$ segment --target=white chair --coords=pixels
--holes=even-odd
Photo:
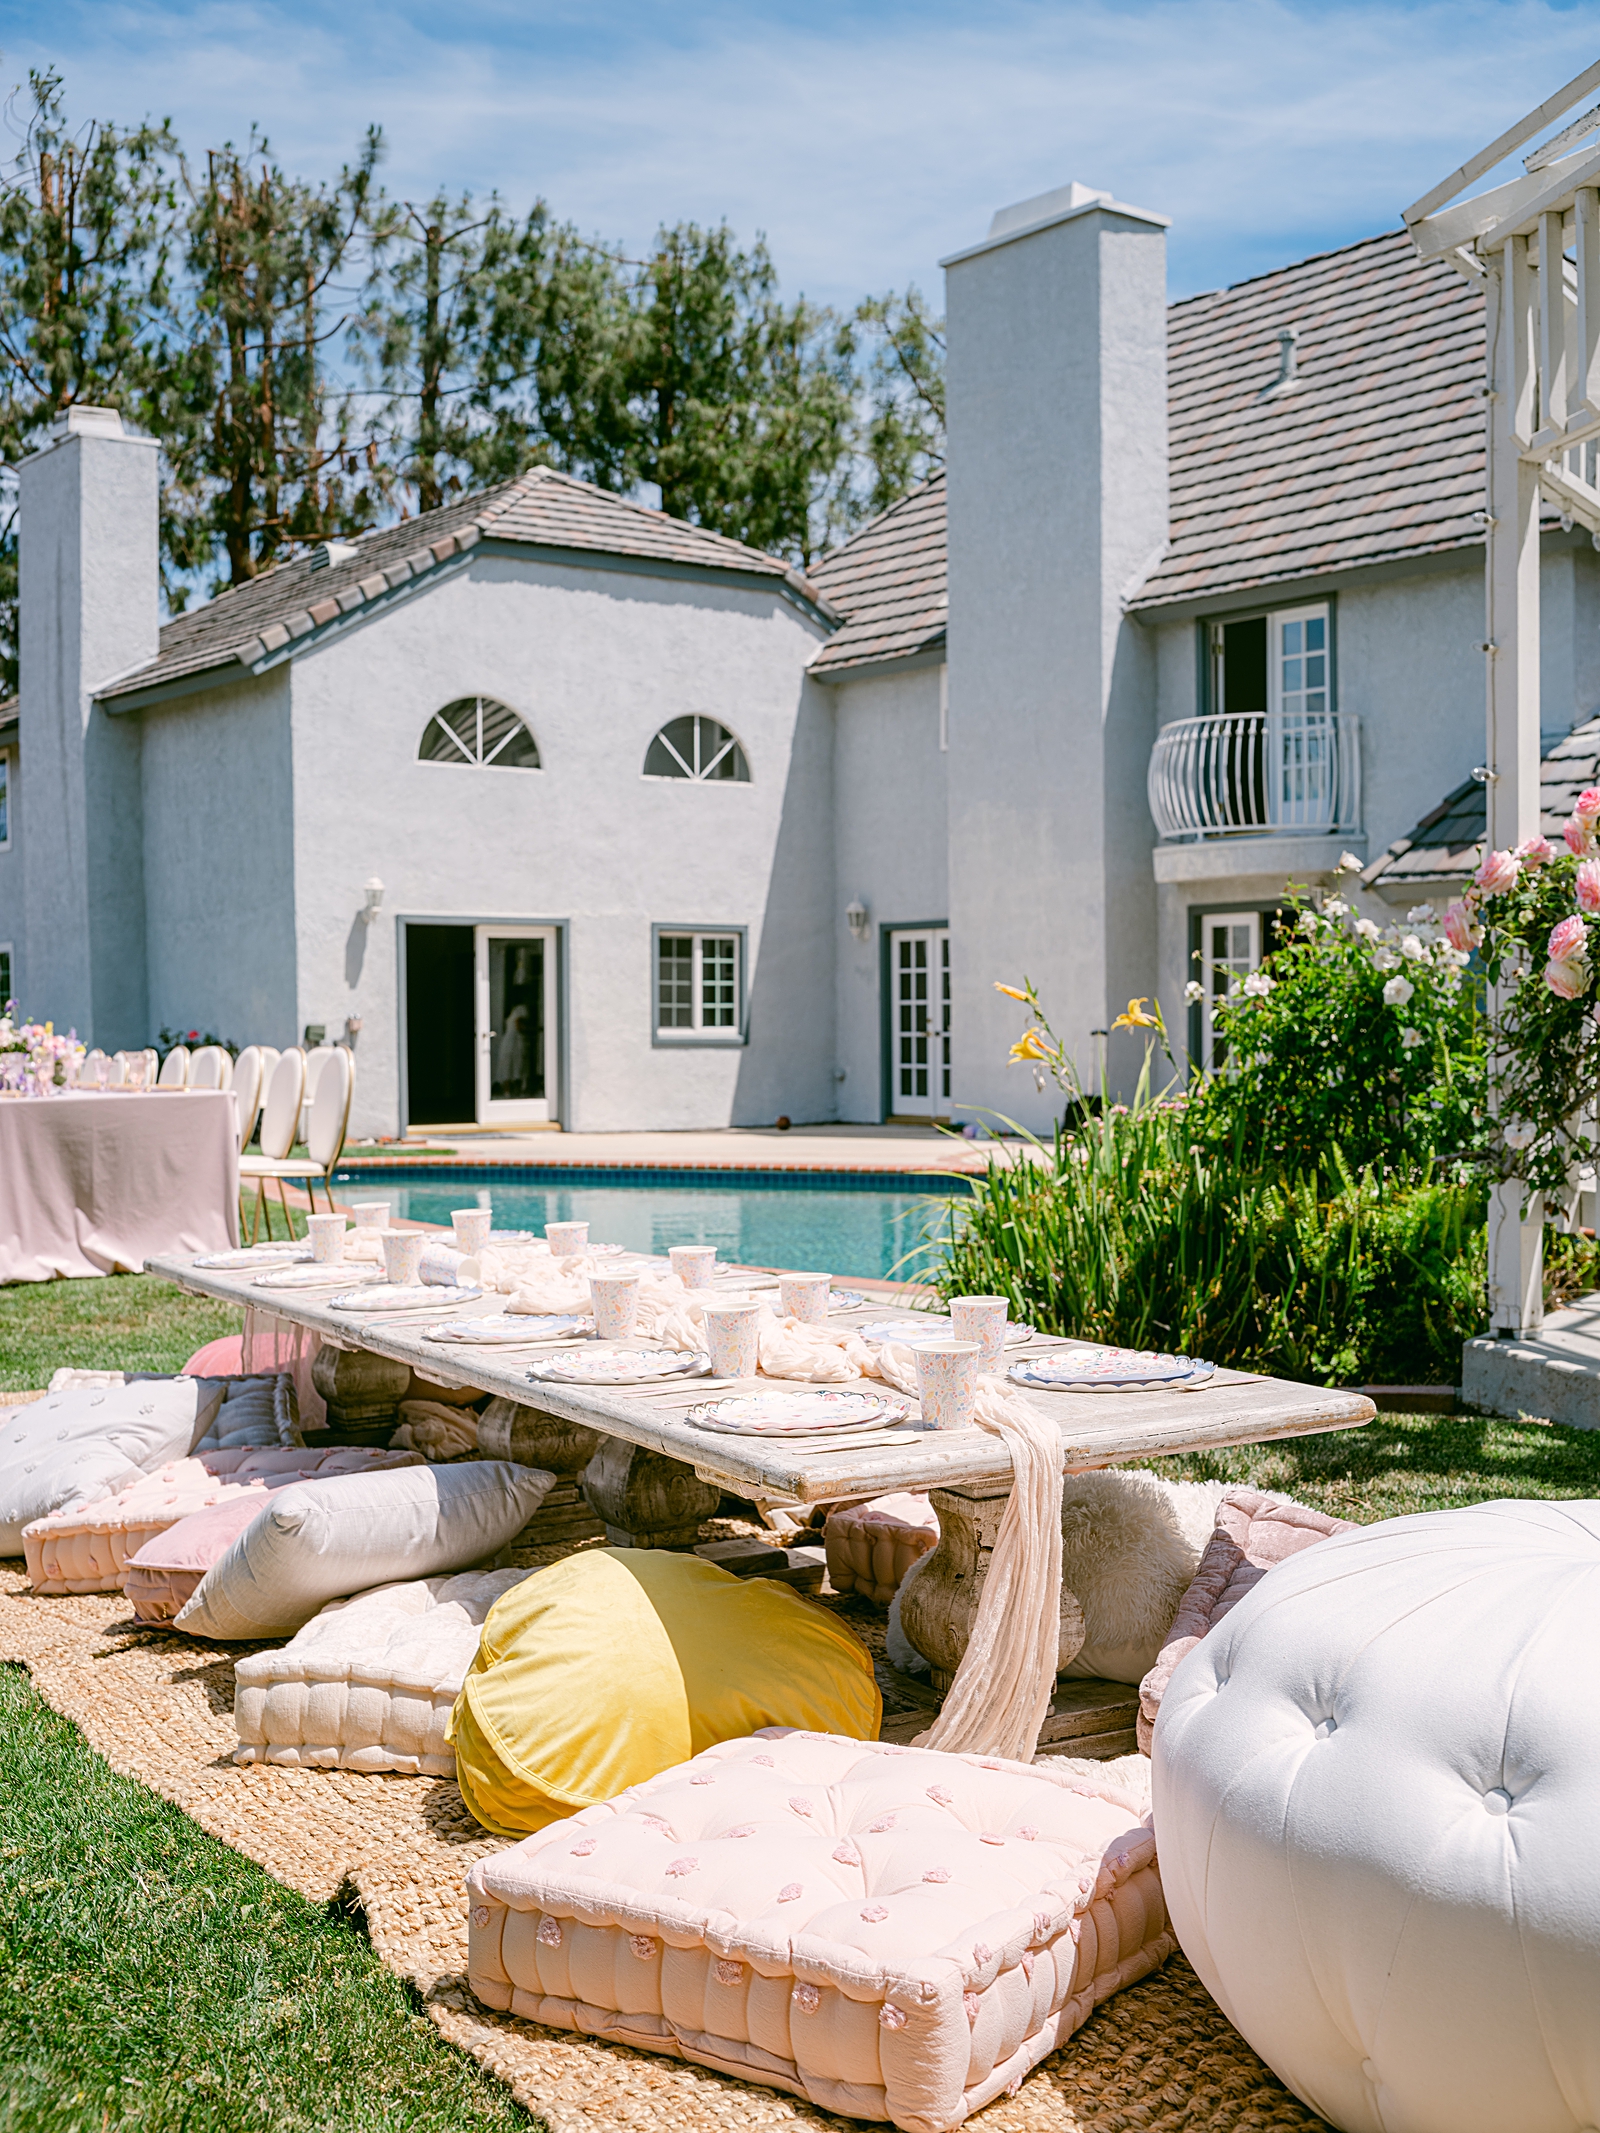
[[[186,1046],[174,1045],[160,1064],[155,1079],[155,1086],[173,1088],[184,1088],[189,1082],[190,1055]]]
[[[315,1092],[306,1107],[307,1123],[305,1133],[307,1157],[286,1159],[273,1165],[275,1176],[303,1179],[314,1209],[313,1180],[322,1179],[330,1213],[333,1209],[331,1177],[344,1147],[353,1095],[354,1055],[345,1047],[329,1047],[318,1065]]]
[[[218,1089],[225,1090],[231,1086],[234,1072],[234,1063],[228,1051],[221,1045],[205,1045],[196,1050],[189,1059],[187,1085],[193,1089]]]
[[[257,1180],[257,1205],[252,1230],[252,1242],[265,1206],[265,1181],[275,1177],[280,1180],[280,1200],[288,1224],[288,1210],[281,1183],[282,1167],[294,1144],[304,1089],[305,1054],[296,1046],[279,1055],[266,1082],[260,1129],[261,1153],[257,1156],[241,1155],[239,1167],[241,1177]],[[270,1214],[267,1215],[267,1235],[271,1235]]]
[[[144,1077],[143,1086],[147,1089],[153,1089],[159,1086],[159,1078],[162,1061],[158,1051],[152,1047],[144,1049],[142,1056],[144,1063]]]
[[[239,1146],[241,1153],[248,1146],[259,1113],[264,1078],[262,1048],[255,1046],[246,1046],[232,1065],[231,1086],[235,1092],[239,1129]]]
[[[309,1145],[310,1117],[320,1075],[327,1061],[336,1054],[338,1047],[320,1044],[306,1052],[306,1076],[298,1138]]]
[[[81,1066],[78,1079],[80,1088],[96,1092],[99,1088],[98,1067],[100,1062],[108,1059],[102,1049],[96,1047],[87,1053]],[[108,1087],[110,1082],[110,1070],[108,1064]]]

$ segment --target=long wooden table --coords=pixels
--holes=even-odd
[[[588,1388],[529,1379],[528,1364],[538,1355],[559,1352],[553,1343],[515,1352],[426,1341],[422,1329],[436,1319],[498,1314],[505,1299],[496,1296],[410,1320],[334,1312],[319,1292],[255,1288],[248,1274],[201,1269],[184,1257],[158,1256],[146,1268],[190,1290],[309,1329],[330,1347],[388,1359],[441,1386],[488,1393],[526,1413],[525,1426],[499,1425],[485,1447],[558,1472],[584,1470],[584,1492],[616,1538],[649,1545],[692,1539],[697,1520],[711,1514],[722,1489],[760,1504],[853,1501],[902,1490],[929,1491],[941,1525],[940,1546],[908,1595],[905,1628],[944,1685],[960,1660],[1011,1486],[1011,1463],[1002,1441],[982,1429],[939,1431],[913,1422],[837,1441],[754,1441],[697,1428],[687,1412],[711,1394],[774,1389],[775,1381],[680,1380],[639,1388]],[[1199,1390],[1083,1394],[1025,1389],[1021,1396],[1053,1420],[1061,1434],[1069,1472],[1102,1468],[1123,1460],[1278,1440],[1363,1425],[1376,1411],[1365,1395],[1221,1369]],[[876,1299],[862,1308],[834,1314],[829,1323],[847,1327],[902,1314],[904,1308]],[[1062,1649],[1069,1656],[1083,1640],[1081,1612],[1072,1593],[1062,1594]],[[721,1278],[726,1289],[772,1280],[769,1272],[728,1268]],[[1037,1337],[1008,1356],[1088,1344]]]

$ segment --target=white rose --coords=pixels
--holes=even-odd
[[[1355,930],[1358,936],[1370,942],[1378,940],[1381,936],[1381,928],[1370,918],[1363,917],[1356,921]]]
[[[1407,914],[1407,923],[1414,926],[1431,924],[1435,915],[1432,904],[1424,903],[1410,909]]]
[[[1383,946],[1375,950],[1372,958],[1375,967],[1382,972],[1396,968],[1399,959],[1391,948]]]
[[[1514,1149],[1521,1150],[1531,1145],[1536,1136],[1537,1129],[1532,1123],[1520,1120],[1512,1120],[1505,1123],[1502,1129],[1502,1136],[1507,1145]]]
[[[1339,897],[1330,897],[1323,902],[1322,910],[1325,917],[1338,918],[1349,914],[1351,907]]]
[[[1422,1033],[1412,1028],[1404,1028],[1401,1034],[1402,1047],[1407,1050],[1413,1049],[1421,1045],[1425,1041]]]
[[[1409,1002],[1413,995],[1415,988],[1409,980],[1402,976],[1396,976],[1388,980],[1383,989],[1383,996],[1386,1004],[1393,1006],[1403,1006]]]
[[[1403,957],[1412,961],[1424,960],[1427,952],[1423,944],[1416,934],[1406,934],[1400,942],[1400,952]]]
[[[1205,997],[1204,986],[1198,981],[1190,980],[1185,988],[1185,999],[1191,1003],[1200,1003]]]
[[[1347,851],[1341,857],[1337,871],[1358,873],[1362,871],[1364,864],[1362,860]]]
[[[1312,911],[1308,910],[1301,913],[1298,923],[1299,931],[1309,935],[1315,933],[1318,927],[1318,916]]]
[[[1242,988],[1243,994],[1248,997],[1265,997],[1273,990],[1274,980],[1264,971],[1258,970],[1252,972],[1245,978]]]

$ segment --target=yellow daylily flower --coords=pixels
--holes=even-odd
[[[1161,1028],[1161,1020],[1159,1013],[1152,1015],[1145,1012],[1145,1001],[1148,995],[1129,1000],[1126,1012],[1115,1019],[1111,1026],[1113,1030],[1128,1029]]]
[[[1028,999],[1027,993],[1014,987],[995,981],[995,989],[1004,995],[1022,1003],[1026,1004]]]
[[[1030,1027],[1010,1049],[1009,1057],[1013,1062],[1036,1061],[1049,1061],[1055,1057],[1054,1050],[1044,1042],[1042,1033],[1037,1027]]]

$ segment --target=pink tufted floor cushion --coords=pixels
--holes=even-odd
[[[226,1452],[207,1452],[171,1464],[118,1494],[75,1512],[64,1512],[34,1523],[24,1531],[24,1547],[36,1594],[80,1593],[124,1589],[137,1607],[138,1564],[169,1532],[202,1516],[221,1517],[232,1533],[257,1516],[271,1491],[294,1482],[420,1464],[419,1454],[344,1447],[318,1452],[301,1446]],[[169,1615],[157,1614],[140,1619],[167,1620]]]
[[[1218,1505],[1214,1530],[1154,1665],[1141,1681],[1137,1744],[1147,1757],[1151,1752],[1155,1720],[1168,1682],[1180,1661],[1276,1564],[1336,1533],[1352,1530],[1351,1523],[1285,1500],[1245,1488],[1229,1489]]]
[[[726,1743],[475,1865],[469,1875],[471,1988],[488,2007],[696,2062],[745,2080],[791,2091],[844,2116],[891,2121],[911,2133],[941,2133],[1019,2082],[1113,1992],[1157,1967],[1172,1950],[1151,1831],[1108,1786],[1035,1766],[773,1729]]]
[[[910,1568],[938,1543],[938,1520],[926,1495],[899,1493],[833,1511],[826,1520],[824,1535],[828,1577],[836,1593],[856,1592],[887,1607]]]

